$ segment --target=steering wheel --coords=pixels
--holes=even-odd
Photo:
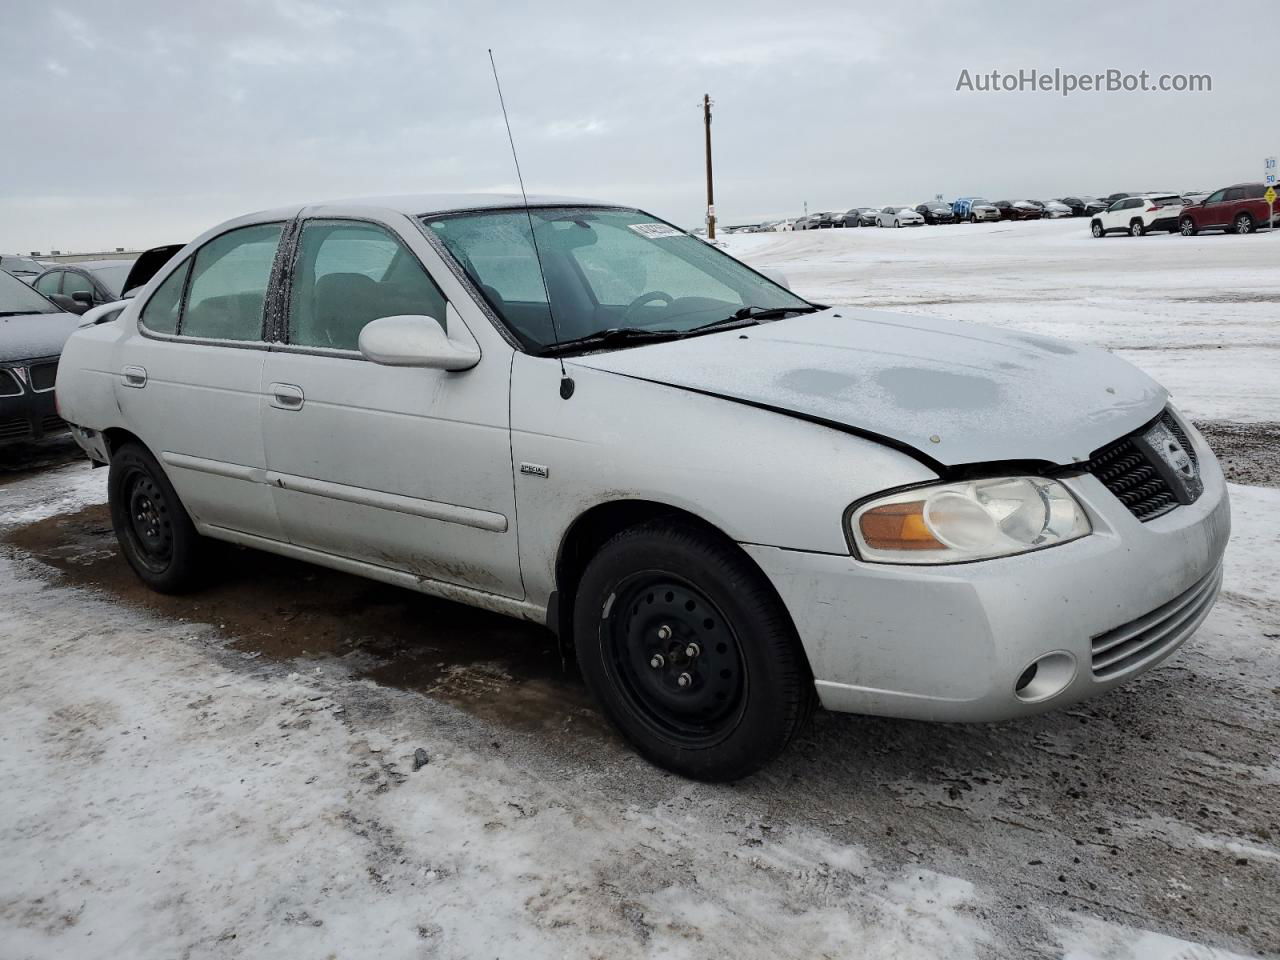
[[[666,292],[660,291],[649,291],[635,298],[626,308],[622,316],[622,320],[625,321],[629,319],[634,311],[640,307],[651,302],[658,301],[663,301],[668,306],[674,303],[674,298]]]

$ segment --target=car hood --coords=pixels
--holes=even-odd
[[[831,424],[910,449],[935,466],[947,467],[999,461],[1040,461],[1061,466],[1084,460],[1104,445],[1156,417],[1167,403],[1167,391],[1133,366],[1103,350],[974,324],[843,307],[775,322],[700,337],[576,357],[569,363],[707,394]]]
[[[0,317],[0,363],[59,355],[66,340],[78,327],[81,317],[68,313],[47,313],[5,317]]]

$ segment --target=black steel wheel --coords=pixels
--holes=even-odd
[[[735,632],[724,614],[700,589],[664,571],[646,571],[627,578],[617,587],[616,598],[601,628],[608,655],[606,666],[621,695],[627,699],[632,710],[665,739],[691,747],[711,746],[723,739],[739,721],[747,689],[747,673]]]
[[[130,543],[132,555],[150,570],[159,573],[168,568],[173,558],[173,524],[163,494],[155,480],[149,473],[135,465],[127,468],[122,482],[128,517],[125,533]]]
[[[656,520],[622,531],[605,544],[586,565],[574,597],[574,644],[585,682],[609,719],[649,761],[685,776],[710,781],[735,780],[756,771],[783,750],[808,718],[816,701],[812,676],[792,622],[769,580],[734,542],[682,519]]]
[[[159,592],[180,592],[194,586],[199,579],[204,543],[160,465],[140,443],[126,442],[112,452],[108,480],[108,497],[113,527],[123,554],[140,579]]]

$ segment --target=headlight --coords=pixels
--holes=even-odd
[[[849,516],[849,531],[861,560],[903,564],[946,564],[1005,556],[1049,547],[1083,537],[1092,531],[1086,514],[1070,492],[1058,481],[1040,477],[1001,477],[913,488],[870,501],[857,507]]]

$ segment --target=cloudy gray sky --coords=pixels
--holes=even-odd
[[[1260,176],[1263,156],[1280,152],[1277,63],[1258,54],[1280,27],[1272,0],[1019,3],[876,2],[860,3],[647,2],[436,3],[339,0],[200,0],[193,2],[0,0],[0,251],[84,250],[185,240],[230,215],[289,202],[370,194],[509,189],[515,182],[485,50],[495,49],[528,188],[631,202],[689,227],[701,221],[704,195],[700,95],[714,96],[718,213],[730,223],[828,209],[976,193],[996,199],[1157,188],[1207,188]],[[956,93],[959,74],[1022,69],[1211,74],[1211,93]]]

